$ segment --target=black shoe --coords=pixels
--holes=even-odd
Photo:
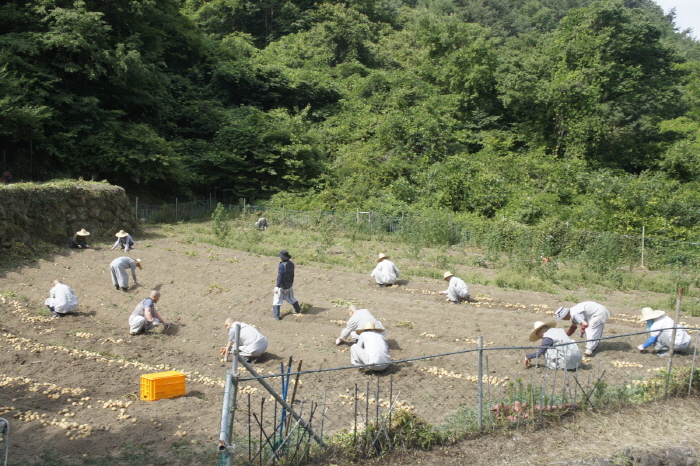
[[[122,287],[121,290],[122,291],[126,292],[127,290],[128,292],[128,288],[124,287]]]
[[[116,290],[119,290],[120,288],[118,284],[115,285]]]

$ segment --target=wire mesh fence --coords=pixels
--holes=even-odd
[[[682,270],[700,270],[700,242],[681,241],[645,236],[642,229],[639,235],[627,235],[570,228],[567,222],[555,222],[539,227],[535,227],[505,220],[475,223],[455,220],[450,212],[434,212],[424,216],[412,215],[391,216],[369,211],[360,211],[340,213],[329,211],[301,211],[241,203],[224,205],[231,218],[250,216],[251,226],[259,216],[265,216],[269,225],[326,232],[343,231],[348,234],[385,235],[397,236],[403,241],[420,246],[452,245],[457,244],[481,248],[490,253],[532,259],[531,267],[537,266],[541,257],[552,257],[584,263],[588,270],[602,272],[624,267],[672,268]],[[136,218],[146,223],[163,223],[184,221],[211,216],[218,202],[214,199],[159,205],[142,204],[136,199],[131,203]]]
[[[406,423],[423,426],[423,435],[417,442],[431,442],[433,437],[427,434],[459,436],[471,432],[478,432],[504,425],[515,426],[586,409],[601,409],[657,399],[665,396],[691,394],[697,387],[696,368],[698,329],[690,329],[695,343],[690,350],[664,357],[635,349],[648,336],[647,332],[603,337],[594,357],[585,357],[575,370],[555,370],[548,368],[544,357],[532,360],[529,368],[524,363],[525,355],[537,347],[493,347],[482,339],[476,349],[396,361],[386,370],[376,373],[365,373],[352,366],[320,370],[301,371],[296,360],[273,374],[244,371],[234,380],[232,438],[237,445],[237,453],[228,464],[296,464],[322,450],[315,435],[329,445],[343,444],[357,449],[358,454],[368,456],[393,447],[405,437]],[[282,399],[307,422],[303,428],[277,399]]]

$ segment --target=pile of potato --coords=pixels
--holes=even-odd
[[[645,367],[641,364],[625,361],[618,360],[614,360],[610,363],[614,366],[620,368],[624,367],[639,368]]]

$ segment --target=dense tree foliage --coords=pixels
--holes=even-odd
[[[136,192],[198,197],[213,190],[231,198],[265,199],[297,208],[372,209],[388,213],[443,209],[463,216],[506,217],[518,222],[565,221],[594,229],[635,231],[643,226],[677,238],[694,238],[700,207],[700,46],[687,31],[674,30],[673,19],[650,0],[354,0],[341,3],[300,0],[110,0],[0,1],[0,134],[5,166],[19,179],[39,180],[65,176],[106,179]]]

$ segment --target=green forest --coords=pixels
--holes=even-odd
[[[440,211],[464,219],[507,219],[527,226],[562,221],[582,229],[623,233],[641,231],[679,240],[697,240],[700,227],[700,44],[689,31],[675,29],[673,17],[650,0],[352,0],[341,2],[295,0],[34,0],[0,2],[0,138],[4,166],[18,182],[66,178],[107,181],[124,187],[128,192],[156,197],[247,199],[293,209],[347,211],[370,210],[387,215]]]

